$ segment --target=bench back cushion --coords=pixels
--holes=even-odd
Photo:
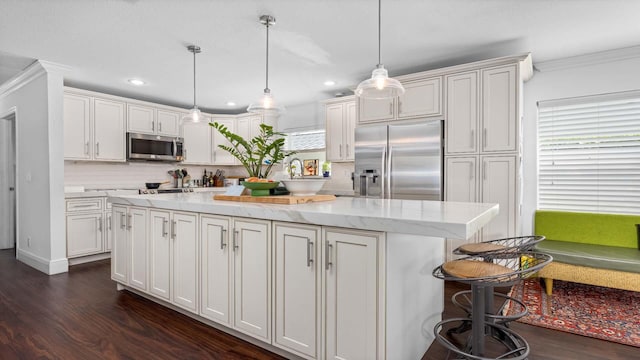
[[[557,211],[537,210],[535,216],[535,235],[545,235],[546,239],[580,243],[632,248],[637,248],[637,232],[635,224],[640,224],[640,216],[636,215],[603,214],[593,213],[584,213]]]

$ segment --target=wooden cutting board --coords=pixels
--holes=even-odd
[[[334,195],[322,195],[300,196],[281,195],[273,196],[254,196],[246,195],[236,196],[220,194],[216,194],[212,197],[216,200],[259,203],[280,204],[300,204],[313,202],[330,201],[336,198]]]

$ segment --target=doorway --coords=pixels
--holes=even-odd
[[[14,256],[16,249],[16,175],[15,116],[15,112],[0,119],[0,205],[0,245],[0,249],[14,249]]]

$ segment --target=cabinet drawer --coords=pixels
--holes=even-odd
[[[103,200],[102,196],[97,198],[88,198],[73,200],[66,200],[66,211],[69,212],[92,211],[99,211],[103,209]]]

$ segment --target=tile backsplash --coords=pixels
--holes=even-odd
[[[246,170],[241,166],[205,166],[165,163],[143,162],[113,163],[70,161],[65,161],[65,169],[64,174],[65,186],[83,186],[87,189],[133,189],[144,188],[145,182],[160,182],[173,180],[167,171],[177,168],[186,168],[189,174],[196,179],[200,179],[205,169],[209,172],[213,170],[220,169],[225,171],[225,176],[246,176]],[[355,167],[353,162],[345,163],[331,163],[331,177],[324,186],[324,190],[348,191],[352,190],[351,173]],[[283,169],[274,169],[274,174],[278,171]]]

